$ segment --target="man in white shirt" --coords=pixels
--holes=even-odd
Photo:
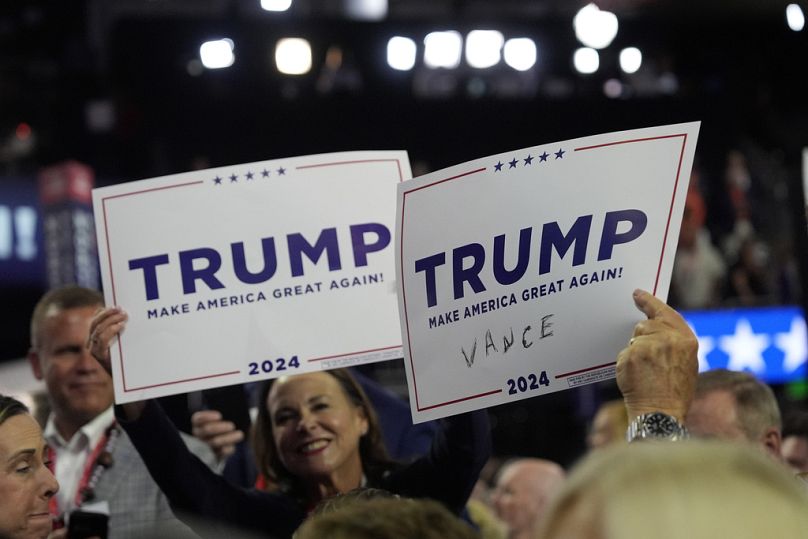
[[[62,518],[81,506],[88,511],[88,504],[109,508],[109,539],[152,537],[195,537],[188,528],[176,519],[125,433],[114,422],[112,380],[91,355],[86,345],[90,322],[95,312],[103,306],[103,297],[96,291],[74,286],[49,291],[37,304],[31,320],[31,347],[28,357],[34,376],[45,381],[51,412],[44,430],[44,435],[51,449],[51,457],[61,489],[51,501],[51,513]],[[208,450],[199,442],[200,447],[194,449]]]

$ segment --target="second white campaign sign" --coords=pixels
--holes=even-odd
[[[122,306],[129,314],[128,327],[111,349],[117,403],[313,370],[401,357],[401,342],[396,305],[393,244],[396,185],[411,176],[406,152],[352,152],[274,160],[186,173],[95,189],[93,199],[106,304]]]
[[[423,421],[612,378],[617,353],[628,342],[634,324],[642,318],[632,302],[632,291],[639,287],[666,298],[699,125],[691,123],[601,135],[537,146],[473,161],[401,183],[398,188],[396,267],[399,284],[399,305],[411,406],[415,421]]]

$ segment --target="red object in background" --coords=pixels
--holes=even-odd
[[[42,169],[39,175],[39,188],[40,200],[44,207],[70,201],[91,205],[92,203],[91,192],[94,185],[94,172],[92,168],[76,161],[67,161]]]
[[[26,140],[31,136],[32,132],[31,126],[27,122],[22,122],[17,125],[15,132],[15,136],[20,140]]]
[[[70,284],[75,284],[96,289],[100,287],[96,240],[94,227],[91,195],[94,183],[94,170],[87,165],[70,160],[40,170],[38,182],[42,220],[43,242],[48,287],[53,288]]]

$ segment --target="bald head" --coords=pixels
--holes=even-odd
[[[560,488],[565,478],[565,472],[557,463],[541,459],[528,458],[515,460],[505,465],[499,474],[492,498],[493,505],[497,514],[507,525],[510,539],[533,538],[537,527],[551,498]]]

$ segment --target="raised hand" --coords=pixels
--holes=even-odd
[[[635,306],[649,318],[636,324],[633,335],[628,344],[618,355],[616,370],[618,386],[623,395],[630,420],[639,415],[656,411],[671,415],[683,422],[694,394],[698,371],[698,362],[697,358],[698,342],[695,335],[680,314],[650,293],[636,289],[633,295]]]

